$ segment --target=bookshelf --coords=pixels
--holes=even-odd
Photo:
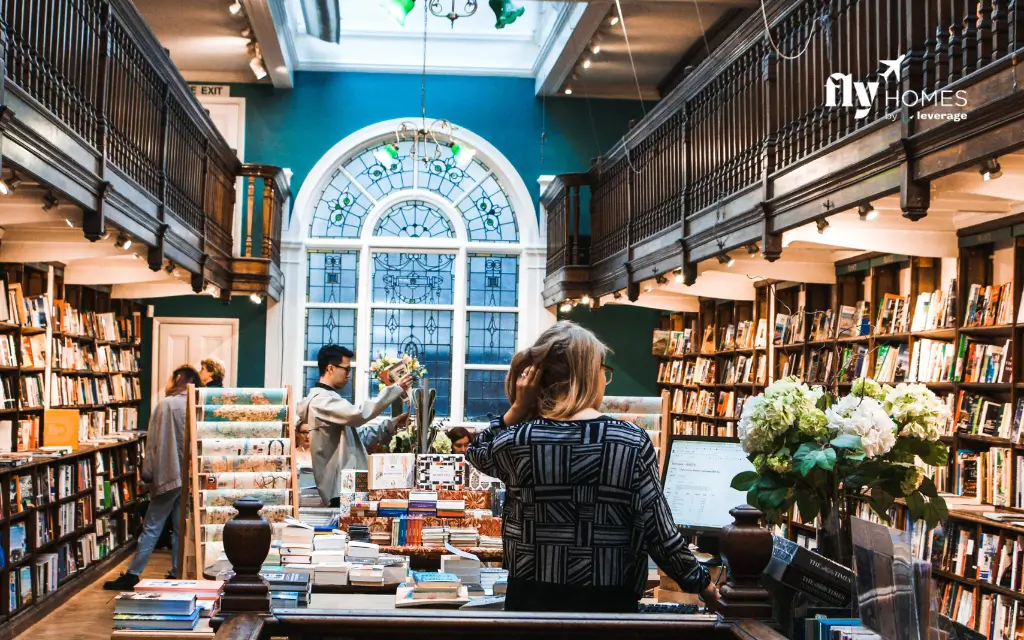
[[[41,619],[83,587],[126,558],[141,521],[140,501],[137,493],[144,452],[145,434],[124,435],[120,441],[96,446],[84,446],[71,454],[58,457],[35,458],[21,466],[0,468],[0,536],[5,552],[0,578],[10,594],[0,605],[0,630],[15,635]]]

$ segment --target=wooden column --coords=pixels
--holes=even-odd
[[[772,620],[771,594],[761,586],[761,576],[772,557],[773,541],[772,534],[760,524],[764,513],[747,505],[741,505],[729,511],[734,518],[734,523],[724,528],[720,543],[721,555],[728,568],[728,580],[722,588],[719,615],[725,620],[737,620],[743,618],[767,621]]]

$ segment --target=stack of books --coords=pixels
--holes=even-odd
[[[137,592],[131,593],[122,593],[115,597],[115,606],[113,620],[115,629],[122,629],[148,631],[190,631],[196,628],[200,615],[200,611],[195,594],[187,592]]]
[[[449,541],[451,545],[458,547],[476,547],[479,540],[478,531],[474,528],[457,528],[453,527],[449,529]]]
[[[407,515],[409,511],[409,500],[386,498],[379,501],[377,511],[378,517],[399,517]]]
[[[436,492],[428,491],[411,491],[409,495],[408,508],[409,515],[433,516],[437,515],[437,506],[438,496]]]
[[[403,582],[407,579],[409,570],[409,558],[404,556],[385,554],[381,554],[378,558],[375,564],[382,569],[382,579],[385,584],[398,584]]]
[[[319,586],[346,586],[349,582],[349,572],[352,565],[346,562],[324,562],[316,565],[313,580],[313,584]]]
[[[217,612],[222,588],[224,584],[224,580],[163,580],[145,579],[136,584],[134,591],[138,593],[181,593],[194,595],[196,599],[196,605],[200,610],[200,617],[211,617]]]
[[[325,563],[344,563],[348,541],[348,536],[342,531],[334,531],[334,532],[316,535],[313,540],[313,550],[311,559],[312,565],[319,565]]]
[[[437,517],[465,517],[465,500],[437,500]]]
[[[371,532],[370,539],[371,542],[380,546],[386,546],[392,543],[392,533],[389,531],[375,531]]]
[[[321,527],[334,526],[337,524],[339,516],[339,509],[335,508],[310,508],[300,507],[299,512],[299,519],[304,523],[314,527]]]
[[[500,568],[482,568],[480,571],[480,584],[487,595],[500,595],[495,592],[495,587],[499,582],[503,582],[507,584],[508,571]]]
[[[424,527],[422,531],[422,546],[427,547],[443,547],[448,538],[448,533],[446,527]]]
[[[297,573],[273,573],[261,572],[261,576],[266,580],[269,586],[273,605],[278,605],[278,600],[282,600],[279,606],[296,606],[303,607],[308,605],[311,592],[312,581],[308,575]]]
[[[351,585],[356,586],[382,586],[384,583],[384,567],[373,564],[360,564],[354,562],[349,570],[348,578]]]
[[[282,532],[280,553],[282,564],[290,564],[307,565],[311,563],[311,558],[315,533],[314,527],[295,519],[289,517],[285,519],[286,526]]]
[[[503,544],[500,536],[492,536],[480,535],[478,544],[480,548],[487,549],[503,549]]]
[[[370,536],[368,525],[350,524],[348,527],[348,534],[351,541],[364,542],[369,542]]]
[[[442,603],[451,605],[464,603],[468,601],[467,590],[457,575],[451,573],[437,572],[412,572],[413,583],[411,587],[407,586],[400,587],[396,594],[396,607]]]
[[[368,560],[375,561],[379,555],[379,545],[367,542],[353,541],[349,542],[347,546],[346,557],[348,561],[357,560]]]
[[[462,584],[481,584],[481,571],[482,565],[480,560],[468,558],[456,555],[442,555],[440,561],[440,569],[441,573],[449,573],[458,577]]]

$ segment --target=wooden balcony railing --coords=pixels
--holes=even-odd
[[[673,244],[702,258],[722,249],[699,249],[718,241],[749,221],[758,220],[767,233],[774,232],[768,219],[780,211],[794,210],[817,197],[815,204],[786,219],[784,227],[828,210],[826,178],[850,172],[835,182],[865,181],[921,153],[940,148],[939,126],[953,144],[986,128],[979,119],[967,135],[961,120],[922,120],[914,117],[919,111],[963,108],[963,91],[998,73],[1011,73],[1024,42],[1024,0],[768,0],[765,15],[757,11],[585,174],[590,193],[590,266],[599,270],[636,259],[633,251],[642,245],[645,256]],[[886,182],[885,194],[904,189],[919,178],[911,170]],[[577,239],[548,233],[549,256],[567,250]],[[875,91],[862,110],[842,106],[843,97],[858,98],[857,91]],[[1015,79],[1000,94],[994,85],[983,98],[990,102],[1007,99],[1018,90]],[[801,169],[835,152],[829,168],[804,175]],[[963,154],[930,171],[936,176],[972,159]],[[924,215],[927,206],[906,205],[903,212],[910,219]],[[867,139],[855,152],[837,153],[843,146]],[[761,239],[757,236],[729,241],[733,246]],[[1007,147],[1024,145],[1023,139],[1005,141]],[[871,166],[866,157],[888,155]],[[552,198],[560,187],[556,181],[548,189]],[[889,133],[868,138],[888,127]],[[1006,108],[995,115],[1006,118]]]
[[[289,188],[284,170],[273,166],[250,164],[243,164],[241,172],[244,182],[243,190],[245,194],[243,217],[245,221],[241,251],[242,257],[255,257],[271,259],[275,264],[280,264],[280,246],[283,223],[283,218],[287,213],[285,203],[290,195]]]
[[[130,0],[0,0],[0,25],[6,95],[0,92],[5,109],[23,120],[23,129],[36,128],[44,118],[49,126],[21,158],[35,160],[47,143],[59,147],[52,163],[63,165],[53,174],[67,182],[56,187],[100,213],[85,224],[86,237],[95,240],[104,235],[104,217],[124,227],[159,252],[178,251],[177,262],[204,272],[229,287],[233,240],[232,235],[236,179],[242,168],[233,150],[222,137]],[[280,188],[273,167],[258,167],[258,177],[267,176],[270,209],[262,217],[260,254],[279,262],[280,206],[287,191]],[[87,195],[99,193],[98,201],[89,203]],[[159,263],[150,251],[150,264]],[[112,198],[116,206],[103,206]]]
[[[547,233],[549,250],[547,256],[547,273],[551,274],[562,268],[583,264],[581,260],[581,188],[587,185],[587,174],[564,174],[557,177],[545,191],[542,200],[547,216]]]

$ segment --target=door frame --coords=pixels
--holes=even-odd
[[[201,105],[225,105],[234,106],[238,112],[238,124],[239,138],[235,149],[239,161],[244,162],[246,135],[246,98],[235,96],[196,96]],[[232,255],[238,258],[241,254],[241,245],[234,240],[242,238],[242,211],[244,196],[244,179],[240,176],[236,179],[235,190],[236,196],[232,224]],[[236,141],[228,141],[230,145]]]
[[[231,349],[233,362],[228,373],[228,380],[225,380],[225,386],[232,387],[237,379],[237,372],[239,333],[239,318],[153,317],[153,323],[151,351],[152,355],[151,394],[151,411],[155,408],[160,392],[165,381],[160,379],[158,368],[160,330],[161,324],[208,325],[230,325],[232,329]]]

